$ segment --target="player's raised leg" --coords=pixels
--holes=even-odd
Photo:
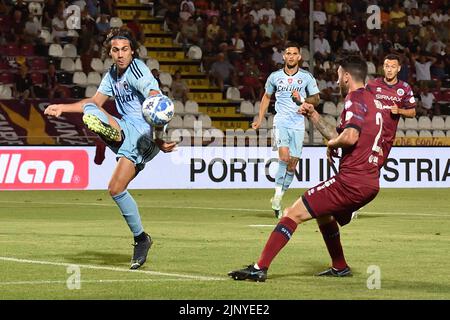
[[[135,242],[133,255],[131,263],[131,269],[136,269],[142,266],[146,260],[148,252],[152,244],[151,237],[144,231],[137,205],[131,194],[127,191],[127,187],[130,181],[135,177],[136,173],[135,163],[124,157],[121,157],[118,162],[108,186],[109,193],[118,206],[131,231],[133,234]]]
[[[115,121],[113,117],[109,115],[104,112],[93,103],[88,103],[83,106],[83,121],[88,128],[92,131],[96,133],[106,141],[121,141],[120,129],[121,131],[119,124]]]

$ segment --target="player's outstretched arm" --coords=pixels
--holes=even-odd
[[[302,105],[299,110],[302,114],[310,119],[315,127],[318,129],[322,136],[328,140],[335,138],[338,136],[336,129],[333,125],[329,123],[315,110],[313,105],[305,102]]]
[[[353,146],[358,141],[359,137],[359,131],[356,129],[352,127],[347,127],[335,138],[329,140],[327,144],[328,147],[336,149],[339,148],[347,148]]]
[[[84,99],[74,103],[68,104],[51,104],[45,109],[44,114],[51,116],[58,117],[65,113],[83,113],[83,106],[87,103],[92,103],[96,104],[100,109],[109,97],[98,92],[91,98]]]

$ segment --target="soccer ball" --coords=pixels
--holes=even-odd
[[[147,98],[142,105],[142,111],[145,121],[151,125],[156,126],[163,126],[170,122],[173,117],[174,113],[174,105],[170,98],[162,94],[158,94]]]

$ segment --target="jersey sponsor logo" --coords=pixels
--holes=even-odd
[[[406,93],[405,92],[402,88],[398,88],[400,89],[397,89],[397,95],[402,96]]]
[[[381,109],[382,111],[383,107],[383,106],[381,102],[375,99],[374,98],[374,102],[377,109]]]
[[[376,92],[381,92],[382,90],[382,88],[381,87],[377,87]]]
[[[295,90],[296,91],[300,92],[301,90],[301,88],[297,86],[293,85],[284,86],[282,85],[278,85],[277,87],[277,91],[287,91],[291,92]]]
[[[401,98],[392,96],[388,96],[383,94],[376,94],[376,99],[380,100],[384,100],[395,101],[400,102],[401,100]]]
[[[89,158],[86,150],[44,150],[35,149],[31,150],[2,150],[0,157],[0,189],[6,190],[49,189],[83,189],[88,186],[89,178]]]

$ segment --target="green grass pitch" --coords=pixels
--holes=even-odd
[[[225,275],[230,271],[256,261],[276,221],[270,209],[271,189],[259,190],[130,190],[139,205],[144,226],[154,239],[148,262],[137,272],[128,271],[132,250],[132,237],[118,209],[105,191],[66,191],[0,192],[0,299],[288,299],[450,299],[450,204],[450,189],[382,189],[376,199],[362,210],[359,217],[341,230],[341,237],[347,260],[355,274],[350,278],[317,278],[312,275],[329,266],[330,261],[320,233],[314,220],[299,227],[288,244],[274,260],[265,283],[232,280]],[[378,266],[380,273],[380,289],[369,289],[367,284],[374,284],[369,266]],[[304,191],[292,189],[286,194],[283,205],[290,204]],[[70,271],[69,265],[76,265],[80,273]],[[81,281],[78,290],[75,281],[77,275]]]

